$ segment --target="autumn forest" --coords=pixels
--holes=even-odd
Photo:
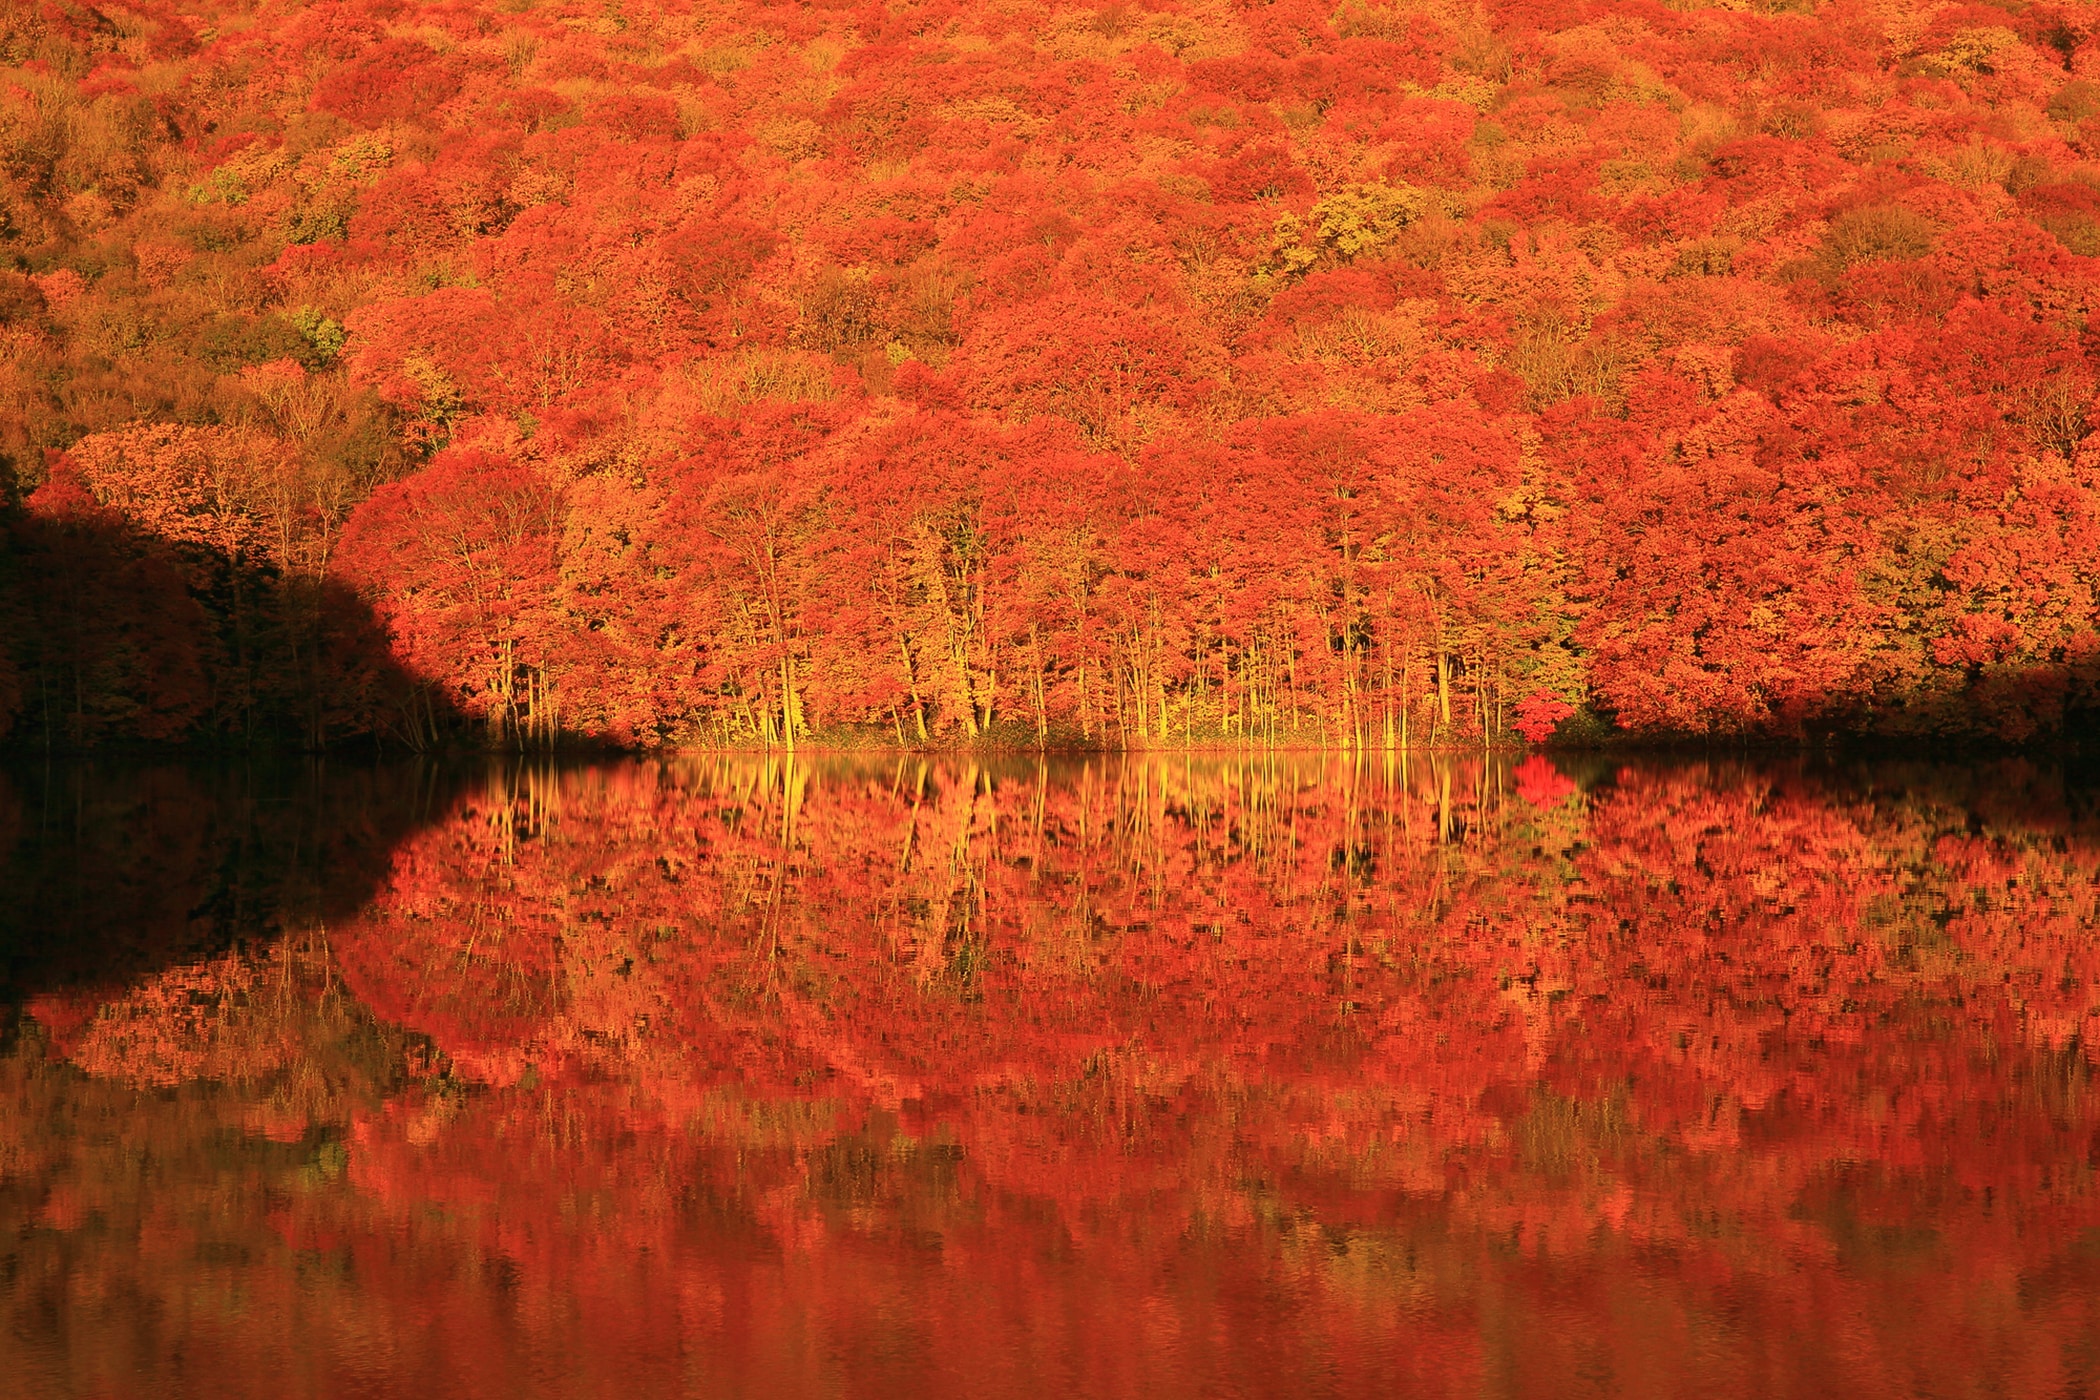
[[[1613,736],[1960,736],[2022,742],[2060,734],[2100,698],[2100,473],[2092,305],[2100,284],[2100,16],[2090,4],[1884,0],[1170,0],[1096,5],[597,0],[107,3],[7,0],[0,23],[0,712],[16,744],[205,739],[553,744],[1315,743],[1362,748]]]

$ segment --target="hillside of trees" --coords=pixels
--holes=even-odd
[[[1149,0],[1098,5],[572,0],[118,3],[0,0],[0,718],[16,744],[219,738],[654,744],[1309,742],[1374,747],[1640,734],[1794,739],[1836,732],[2037,741],[2074,727],[2100,700],[2100,376],[2089,319],[2100,280],[2100,6],[1895,0]]]

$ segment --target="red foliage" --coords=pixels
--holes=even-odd
[[[400,654],[418,674],[442,680],[459,710],[499,728],[533,720],[531,679],[547,665],[548,640],[536,625],[553,587],[558,499],[540,471],[480,451],[454,448],[440,454],[426,470],[407,480],[383,487],[361,508],[344,534],[341,566],[346,576],[387,600],[382,616]]]
[[[2048,735],[2100,705],[2093,416],[2100,100],[2092,25],[2061,6],[1673,10],[1631,0],[1400,8],[1368,1],[1005,11],[918,0],[892,7],[646,4],[601,16],[344,0],[319,7],[101,22],[50,9],[19,21],[0,102],[0,230],[21,270],[0,286],[0,445],[20,501],[43,484],[43,449],[78,448],[130,529],[247,556],[265,543],[210,498],[227,462],[282,486],[267,545],[288,595],[326,582],[344,517],[363,511],[347,562],[408,663],[515,737],[796,742],[853,736],[1138,743],[1289,738],[1370,747],[1548,733],[1541,704],[1585,710],[1581,733]],[[466,605],[429,561],[386,568],[408,518],[483,517],[529,475],[534,546],[463,545],[503,622],[416,622]],[[724,423],[805,422],[793,450],[713,466]],[[952,437],[956,463],[931,472],[891,460],[902,442]],[[0,684],[0,712],[37,724],[20,681]],[[367,728],[421,728],[426,717],[373,713]]]
[[[1560,724],[1576,712],[1573,706],[1552,696],[1534,695],[1519,702],[1515,708],[1515,720],[1513,726],[1524,738],[1533,743],[1543,743],[1552,737]]]
[[[456,93],[460,80],[431,48],[412,39],[385,39],[367,49],[352,60],[333,69],[313,90],[312,105],[366,127],[423,117]]]

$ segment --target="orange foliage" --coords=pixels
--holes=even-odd
[[[2024,742],[2081,724],[2100,693],[2092,316],[2100,243],[2100,40],[2081,6],[1719,6],[1607,0],[961,6],[945,0],[866,6],[410,6],[334,0],[298,10],[21,10],[0,21],[0,462],[13,576],[42,567],[35,536],[69,470],[130,530],[272,563],[287,646],[269,654],[61,667],[81,694],[70,720],[46,703],[63,608],[0,618],[0,718],[59,739],[369,731],[429,744],[456,718],[510,744],[961,740],[1104,746],[1295,739],[1360,748],[1609,734],[1969,734]],[[306,597],[340,575],[382,624],[403,684],[354,687],[341,715],[247,697],[324,693],[310,658],[339,645]],[[250,598],[197,587],[192,603],[139,602],[136,633],[243,632]],[[531,539],[488,520],[514,497]]]

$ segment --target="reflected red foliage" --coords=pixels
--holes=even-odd
[[[2085,790],[2015,762],[1981,770],[1522,766],[1279,761],[968,765],[909,760],[874,765],[656,764],[497,773],[398,849],[388,885],[359,913],[249,961],[176,969],[106,1004],[67,1036],[78,1071],[44,1063],[33,1034],[10,1062],[9,1201],[38,1219],[5,1294],[18,1309],[129,1277],[149,1297],[240,1279],[241,1311],[186,1314],[186,1349],[235,1390],[297,1349],[316,1393],[719,1391],[1246,1393],[1573,1392],[1769,1394],[1776,1382],[1880,1396],[1987,1383],[2008,1394],[2054,1395],[2073,1382],[2094,1329],[2094,1044],[2100,1037],[2100,838]],[[105,1335],[169,1365],[124,1306],[91,1323],[33,1355],[51,1376],[94,1377]],[[235,1175],[202,1160],[150,1185],[124,1174],[128,1141],[168,1154],[238,1128]],[[93,1113],[115,1127],[110,1148],[39,1126]],[[122,1083],[218,1079],[116,1107]]]

